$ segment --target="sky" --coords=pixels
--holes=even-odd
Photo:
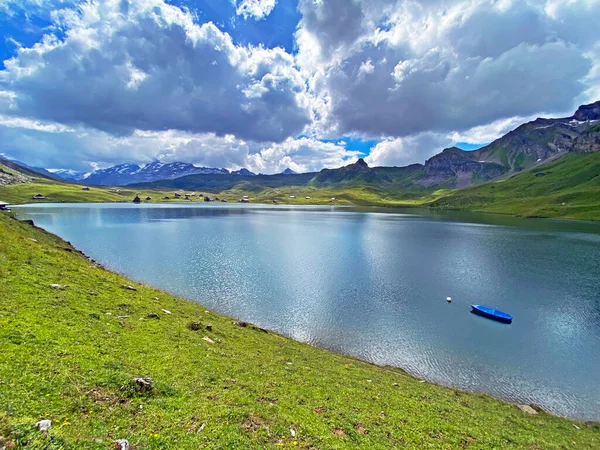
[[[372,166],[418,164],[453,144],[468,150],[485,145],[526,121],[539,117],[570,116],[578,105],[600,100],[600,0],[33,0],[0,0],[0,153],[38,167],[87,171],[116,164],[183,161],[206,167],[247,168],[255,172],[276,173],[288,168],[301,172],[344,166],[362,157]]]

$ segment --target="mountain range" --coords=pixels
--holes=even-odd
[[[131,184],[173,179],[189,175],[205,174],[216,175],[225,175],[254,176],[255,174],[245,168],[235,171],[231,171],[221,168],[215,168],[199,167],[189,163],[181,162],[164,163],[157,161],[146,165],[128,164],[128,163],[116,165],[105,169],[99,169],[90,173],[86,173],[65,169],[52,170],[48,171],[49,175],[66,181],[79,182],[84,182],[85,184],[101,186],[123,186]]]
[[[135,164],[122,164],[85,174],[67,170],[49,170],[32,167],[20,162],[4,160],[6,166],[12,164],[24,168],[26,174],[40,174],[44,177],[101,186],[137,186],[145,188],[191,189],[219,192],[237,187],[250,191],[287,186],[304,186],[318,188],[366,187],[399,198],[410,198],[440,189],[456,189],[509,178],[525,170],[544,165],[570,153],[591,153],[600,150],[600,101],[591,104],[580,106],[572,116],[552,119],[540,118],[524,124],[491,143],[475,151],[467,151],[454,147],[448,148],[430,158],[423,164],[414,164],[403,167],[369,167],[364,160],[336,169],[324,169],[319,172],[298,174],[289,168],[276,175],[255,174],[246,169],[231,172],[227,169],[200,167],[184,162],[164,163],[157,161],[142,166]]]
[[[275,188],[285,186],[339,187],[348,186],[365,186],[382,191],[409,196],[420,192],[441,189],[457,189],[511,177],[525,170],[551,162],[570,152],[594,152],[600,148],[600,102],[579,107],[573,116],[554,119],[539,118],[524,124],[488,145],[474,151],[468,151],[453,147],[445,149],[422,164],[414,164],[403,167],[369,167],[362,158],[355,163],[336,169],[324,169],[319,172],[298,174],[285,171],[285,175],[257,175],[250,181],[244,180],[243,189],[256,191],[266,188]],[[172,179],[139,184],[140,187],[155,188],[203,189],[217,192],[228,189],[240,184],[241,180],[234,177],[216,177],[205,174],[196,174]]]
[[[13,161],[23,167],[29,168],[54,179],[73,182],[82,182],[89,185],[104,186],[124,186],[139,183],[152,182],[162,180],[170,180],[189,175],[232,175],[246,177],[256,176],[256,174],[245,168],[233,171],[222,168],[199,167],[189,163],[181,162],[164,163],[156,161],[146,165],[128,164],[128,163],[116,165],[105,169],[100,169],[87,173],[66,169],[47,169],[30,167],[21,162]],[[281,174],[286,175],[293,175],[298,173],[287,167]]]

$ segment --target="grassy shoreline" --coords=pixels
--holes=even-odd
[[[331,353],[252,326],[242,326],[199,305],[131,281],[93,264],[60,238],[0,213],[0,342],[0,437],[0,445],[14,445],[18,448],[111,448],[115,439],[128,439],[135,449],[181,448],[393,448],[597,448],[600,444],[600,425],[569,421],[549,414],[527,415],[514,405],[485,396],[421,382],[399,369],[374,366],[347,356]],[[137,376],[152,377],[155,388],[141,393],[132,378]],[[32,424],[47,417],[54,422],[47,436],[34,429]],[[190,330],[191,322],[201,322],[200,330]]]

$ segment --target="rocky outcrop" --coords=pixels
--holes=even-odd
[[[417,182],[420,184],[427,187],[435,185],[442,185],[459,188],[474,184],[488,181],[492,179],[497,178],[507,173],[509,169],[502,165],[492,162],[478,161],[476,152],[465,151],[455,147],[445,149],[445,150],[426,161],[423,178]]]
[[[32,181],[31,178],[21,174],[8,172],[0,167],[0,186],[4,186],[16,184],[28,183]]]
[[[580,121],[591,121],[600,120],[600,101],[591,104],[585,105],[580,106],[573,116],[573,119]]]
[[[600,150],[600,125],[597,131],[593,131],[585,133],[578,137],[575,141],[573,145],[572,151],[579,153],[590,153],[595,152]]]
[[[441,185],[458,188],[489,181],[500,177],[507,176],[554,159],[571,151],[582,152],[598,151],[600,144],[598,136],[600,129],[596,129],[600,123],[600,101],[595,103],[579,107],[573,116],[565,118],[551,119],[540,118],[522,125],[488,145],[476,151],[464,151],[457,148],[446,149],[426,162],[424,176],[417,183],[426,186]]]
[[[236,171],[232,171],[231,173],[232,175],[249,176],[256,176],[256,174],[252,172],[245,168],[243,168]]]

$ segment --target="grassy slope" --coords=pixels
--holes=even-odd
[[[91,187],[89,191],[83,191],[81,185],[51,180],[44,178],[33,178],[31,183],[22,183],[5,186],[0,186],[0,201],[13,204],[32,203],[103,202],[131,202],[137,194],[144,200],[148,195],[155,201],[164,202],[163,197],[169,196],[171,201],[181,201],[173,197],[175,190],[165,191],[124,187],[111,188],[107,187]],[[43,194],[46,200],[36,201],[31,198],[37,194]],[[15,173],[15,171],[0,164],[0,169],[10,173]],[[232,194],[223,198],[234,199]],[[199,201],[198,197],[192,197],[193,201]]]
[[[422,197],[418,194],[390,192],[367,186],[317,187],[306,185],[291,185],[278,187],[258,186],[242,182],[224,191],[211,191],[220,193],[211,195],[216,195],[229,201],[237,201],[248,194],[253,202],[271,203],[276,200],[282,203],[301,204],[330,204],[330,197],[336,197],[336,204],[345,205],[370,205],[403,206],[419,205],[426,201],[436,199],[435,194],[431,194],[427,197]],[[99,187],[91,187],[91,191],[81,191],[81,185],[65,183],[38,178],[32,183],[0,186],[0,201],[16,204],[37,202],[31,199],[34,194],[41,193],[47,198],[40,203],[85,202],[130,202],[137,193],[143,200],[148,196],[153,197],[153,202],[162,201],[164,196],[170,196],[170,201],[179,201],[172,196],[175,191],[186,192],[195,191],[199,193],[209,194],[209,192],[196,189],[185,183],[169,183],[170,189],[156,190],[144,186],[134,187],[119,187],[120,193],[114,192],[117,188]],[[295,195],[297,199],[290,199],[290,195]],[[198,197],[192,197],[193,201],[199,201]],[[219,185],[210,186],[218,189]],[[183,185],[188,188],[183,190]],[[305,199],[310,196],[310,200]]]
[[[600,220],[600,152],[588,154],[570,153],[553,162],[522,173],[507,180],[495,182],[451,192],[430,204],[435,207],[497,213],[512,214],[534,217],[550,217],[595,220]]]
[[[513,405],[482,395],[465,393],[419,381],[397,369],[383,368],[324,351],[251,326],[243,328],[201,306],[131,282],[92,264],[59,238],[0,213],[0,422],[0,437],[20,448],[110,448],[112,440],[126,437],[137,449],[258,448],[270,447],[315,448],[486,448],[599,448],[600,426],[580,424],[576,429],[570,421],[549,415],[528,416]],[[137,393],[131,380],[134,376],[152,377],[156,386],[150,393]],[[33,424],[44,417],[54,421],[48,437],[34,430]],[[213,325],[213,330],[190,331],[188,324],[194,320]],[[51,289],[53,282],[68,286],[61,290]],[[149,311],[159,314],[159,319],[147,318]],[[121,288],[125,284],[133,284],[137,291]]]

